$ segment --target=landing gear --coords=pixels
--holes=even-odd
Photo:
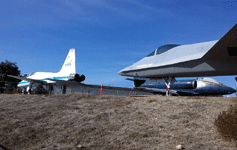
[[[170,96],[171,95],[170,92],[171,85],[175,82],[175,78],[173,77],[167,77],[162,79],[164,80],[164,81],[167,87],[166,90],[166,96]]]
[[[22,95],[24,95],[26,91],[26,88],[22,88]]]
[[[31,93],[32,84],[34,83],[30,82],[28,88],[27,86],[26,90],[29,96]]]

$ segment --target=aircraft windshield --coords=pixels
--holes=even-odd
[[[151,56],[158,55],[167,51],[175,47],[176,47],[181,45],[175,44],[169,44],[161,46],[154,51],[148,55],[147,56],[147,57]]]
[[[157,49],[156,55],[163,53],[175,47],[180,46],[177,44],[170,44],[162,46]]]
[[[154,54],[156,50],[154,51],[148,55],[147,56],[147,57],[152,56],[154,56]]]
[[[35,73],[34,71],[32,74],[31,72],[28,76],[28,77],[34,75]]]

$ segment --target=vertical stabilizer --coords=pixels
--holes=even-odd
[[[203,57],[205,59],[222,59],[226,58],[229,59],[234,59],[235,61],[237,55],[236,50],[237,52],[237,23],[219,40]]]
[[[69,52],[60,71],[58,73],[61,75],[67,75],[67,76],[72,73],[76,74],[74,73],[76,73],[75,60],[75,48],[71,48],[69,51]]]

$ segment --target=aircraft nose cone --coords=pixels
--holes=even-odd
[[[120,71],[116,74],[123,75],[127,74],[124,72],[127,70],[124,69]]]
[[[120,71],[116,74],[122,75],[123,74],[122,71]]]
[[[237,92],[234,88],[230,88],[229,92],[230,90],[230,93],[233,93]]]

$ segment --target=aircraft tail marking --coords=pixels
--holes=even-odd
[[[69,52],[60,71],[58,73],[62,75],[67,75],[67,76],[72,73],[76,74],[74,73],[76,73],[75,60],[75,48],[71,48],[69,51]]]

